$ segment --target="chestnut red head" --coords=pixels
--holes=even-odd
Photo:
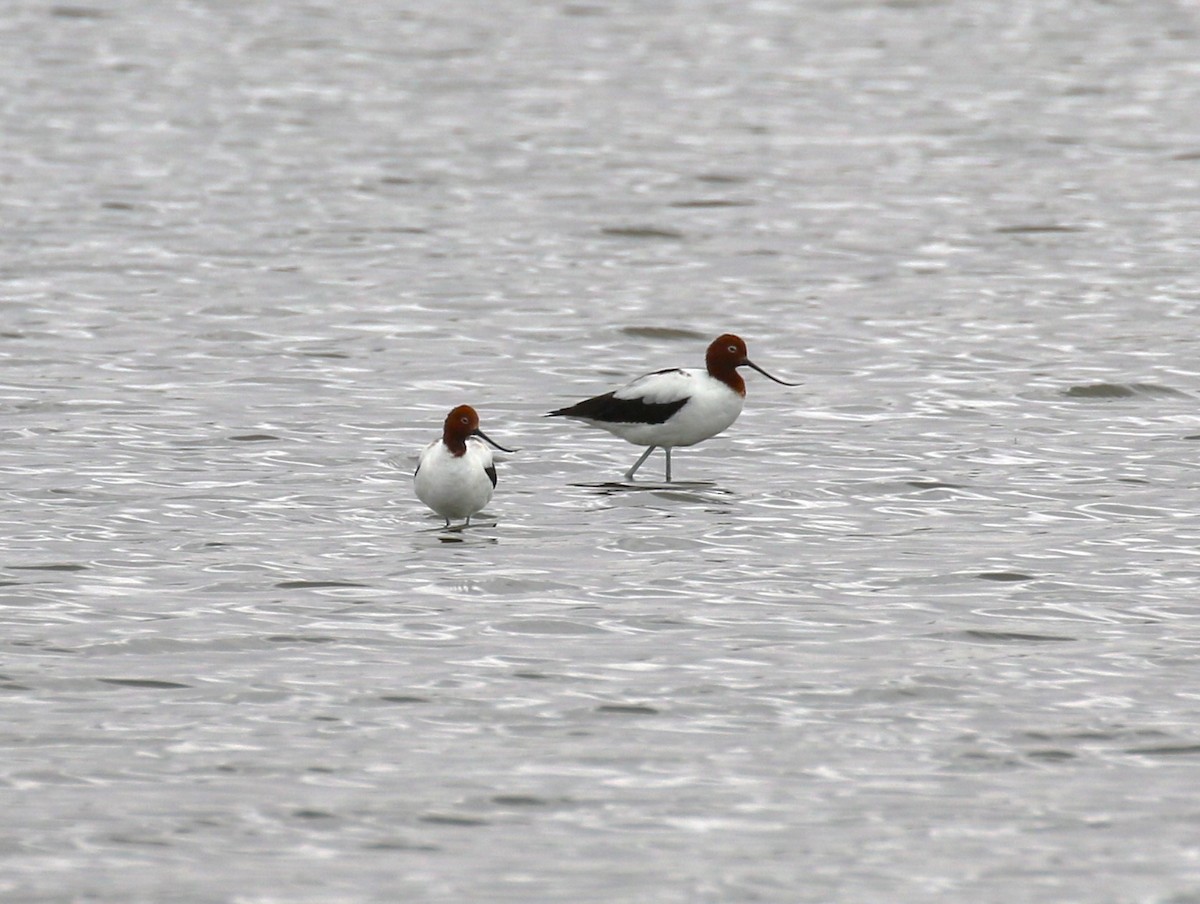
[[[460,405],[450,411],[445,421],[443,431],[443,442],[456,457],[466,453],[466,440],[472,436],[478,436],[499,450],[507,452],[517,451],[500,446],[480,429],[479,416],[475,409],[468,405]]]
[[[746,344],[741,338],[733,334],[722,334],[709,345],[706,355],[706,364],[708,372],[711,376],[724,382],[741,395],[745,395],[745,384],[736,369],[742,366],[747,366],[781,385],[796,386],[801,384],[786,382],[768,373],[749,359]]]

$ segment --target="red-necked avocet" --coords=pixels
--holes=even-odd
[[[796,386],[773,376],[749,360],[745,343],[737,335],[723,334],[708,345],[705,369],[669,369],[647,374],[618,389],[554,411],[548,415],[575,418],[614,434],[636,445],[648,447],[625,476],[628,481],[656,448],[663,448],[666,458],[666,481],[671,482],[671,450],[676,447],[693,445],[723,432],[737,419],[743,407],[746,387],[736,368],[746,365],[781,385]]]
[[[482,432],[477,412],[471,406],[461,405],[448,412],[441,439],[432,442],[422,451],[414,477],[415,494],[427,506],[445,519],[447,528],[452,518],[465,518],[468,527],[472,515],[483,509],[490,500],[497,482],[497,475],[491,451],[478,437],[505,452],[517,451],[500,446]]]

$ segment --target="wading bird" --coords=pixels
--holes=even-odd
[[[461,405],[448,412],[441,439],[432,442],[422,451],[414,477],[415,494],[425,505],[444,518],[448,528],[452,519],[465,518],[468,527],[470,516],[482,510],[490,500],[497,482],[497,475],[491,452],[481,439],[504,452],[513,452],[490,439],[480,428],[479,416],[471,406]]]
[[[648,447],[624,477],[631,481],[638,469],[656,448],[663,448],[666,456],[666,481],[671,482],[671,452],[673,448],[693,445],[723,432],[737,419],[744,405],[746,386],[737,369],[744,365],[785,386],[798,386],[773,376],[749,360],[745,343],[737,335],[723,334],[708,345],[705,369],[667,369],[645,375],[615,390],[551,412],[547,416],[560,416],[578,419],[614,434],[636,445]]]

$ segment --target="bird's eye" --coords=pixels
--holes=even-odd
[[[469,423],[469,418],[465,417],[461,417],[461,423],[465,425]]]
[[[737,351],[737,347],[733,345],[729,345],[731,346],[728,346],[727,350],[732,353],[736,353]]]

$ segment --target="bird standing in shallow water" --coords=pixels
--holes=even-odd
[[[648,447],[624,477],[631,481],[638,469],[656,448],[663,447],[666,457],[666,481],[671,482],[671,451],[674,447],[694,445],[724,431],[737,419],[743,407],[746,387],[736,368],[746,365],[781,385],[796,386],[773,376],[749,360],[745,343],[736,335],[724,334],[708,345],[705,369],[669,369],[647,374],[614,391],[553,411],[548,415],[575,418],[619,436],[636,445]]]
[[[502,451],[513,452],[490,439],[480,428],[479,415],[470,405],[460,405],[449,412],[444,424],[442,438],[431,443],[422,451],[414,477],[415,494],[427,506],[445,519],[448,528],[452,518],[465,518],[468,527],[470,516],[483,509],[490,500],[497,482],[497,475],[491,452],[481,439]]]

